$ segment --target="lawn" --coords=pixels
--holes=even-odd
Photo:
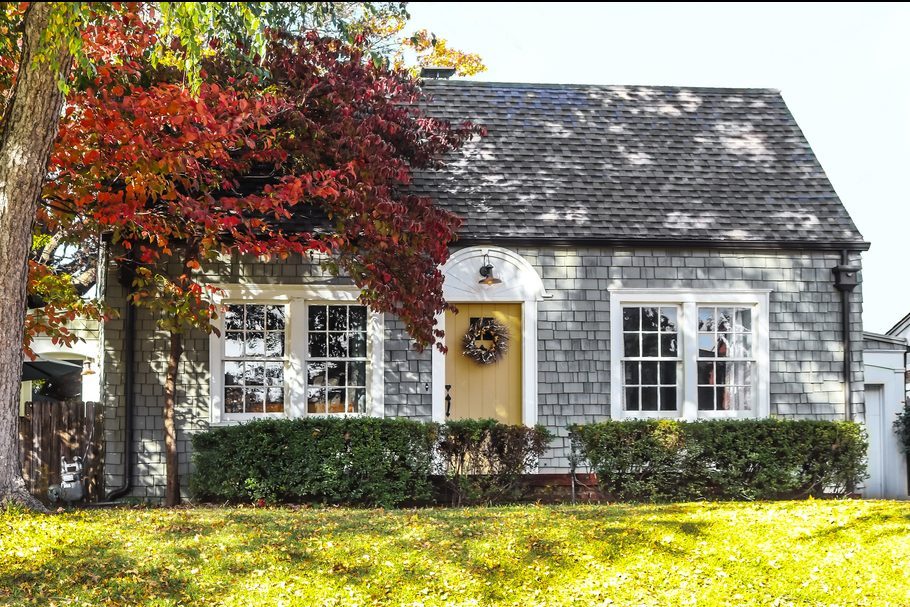
[[[707,503],[654,506],[533,506],[465,509],[401,510],[202,508],[182,510],[131,509],[84,511],[44,516],[11,511],[0,514],[0,604],[71,605],[637,605],[910,605],[910,503],[863,501],[810,501],[762,503]]]

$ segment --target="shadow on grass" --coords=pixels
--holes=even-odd
[[[469,588],[483,605],[497,602],[527,584],[544,591],[551,585],[565,582],[560,576],[588,558],[611,569],[622,570],[624,560],[650,555],[665,562],[686,562],[692,542],[709,542],[729,532],[724,506],[690,504],[661,506],[533,507],[399,511],[327,509],[198,509],[183,511],[128,511],[122,516],[112,511],[97,517],[49,517],[40,521],[56,529],[51,539],[61,543],[38,558],[5,565],[0,562],[0,602],[69,603],[150,605],[167,604],[208,605],[234,599],[248,602],[246,593],[285,581],[333,595],[352,588],[374,603],[423,591],[441,593],[453,582]],[[875,536],[907,534],[910,512],[887,510],[849,517],[849,527]],[[817,538],[836,537],[845,527],[818,530]],[[752,506],[731,509],[731,516]],[[778,513],[782,521],[788,514],[786,508]]]
[[[907,536],[910,531],[910,511],[905,513],[889,512],[877,512],[873,514],[864,514],[850,518],[845,525],[833,525],[815,532],[808,537],[812,540],[835,540],[856,533],[861,532],[865,540],[871,543],[897,536]],[[884,527],[876,532],[872,530],[877,527]]]
[[[88,518],[84,528],[44,558],[13,568],[0,567],[1,597],[17,600],[111,602],[140,605],[168,600],[200,605],[219,600],[241,589],[269,580],[268,570],[303,571],[317,582],[372,588],[392,580],[401,586],[434,587],[440,575],[473,582],[490,600],[504,597],[509,584],[483,586],[490,577],[505,580],[526,576],[528,570],[538,570],[534,577],[540,585],[575,558],[584,531],[606,546],[645,544],[679,558],[679,550],[653,542],[653,533],[623,524],[619,512],[590,512],[571,517],[552,509],[526,509],[389,511],[302,510],[238,510],[148,511],[131,515],[132,522],[114,532],[118,517],[111,512],[99,519]],[[697,532],[697,527],[665,520],[649,524],[688,533]],[[597,554],[597,558],[609,562],[625,557],[622,552],[609,549]],[[67,525],[66,517],[47,519],[52,524]]]

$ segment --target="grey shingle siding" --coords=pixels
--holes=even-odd
[[[824,419],[843,419],[841,310],[840,295],[833,287],[831,269],[840,262],[835,252],[684,250],[660,248],[548,248],[518,249],[542,277],[553,298],[539,302],[538,351],[539,420],[558,436],[542,464],[542,471],[566,470],[567,424],[608,419],[610,392],[610,344],[609,288],[615,286],[661,288],[738,288],[771,289],[770,303],[771,415]],[[167,340],[146,311],[139,314],[134,496],[159,498],[164,488],[161,415]],[[432,396],[425,386],[432,381],[430,352],[414,352],[399,320],[387,319],[385,327],[385,415],[430,420]],[[184,483],[189,469],[190,433],[207,428],[209,416],[208,336],[194,334],[187,336],[178,397],[178,440],[181,451],[181,472]],[[107,440],[108,487],[119,484],[123,474],[122,431],[123,373],[122,364],[123,338],[122,319],[110,321],[105,329],[105,402],[108,407]],[[284,263],[228,263],[209,274],[211,281],[292,284],[324,281],[317,267],[300,259]],[[854,390],[852,397],[854,412],[862,414],[863,394],[861,288],[851,294],[850,317]],[[122,306],[124,291],[113,279],[108,281],[106,296],[112,305]]]
[[[770,289],[770,393],[771,415],[840,420],[845,416],[842,369],[844,355],[840,293],[833,288],[832,268],[840,263],[840,249],[848,250],[856,264],[867,245],[848,215],[779,93],[774,90],[628,86],[539,85],[430,81],[425,86],[434,99],[427,107],[431,115],[457,122],[471,120],[488,130],[449,159],[445,169],[417,174],[412,191],[429,196],[464,219],[459,243],[483,242],[513,248],[532,265],[553,297],[538,303],[538,419],[558,436],[541,465],[542,472],[567,469],[567,425],[607,419],[610,411],[610,288]],[[161,412],[167,339],[148,312],[139,313],[137,343],[134,496],[159,499],[165,489]],[[415,353],[400,321],[387,317],[384,329],[384,414],[426,420],[431,419],[431,353]],[[207,427],[209,416],[209,338],[200,333],[188,335],[180,375],[177,422],[183,481],[190,470],[190,435]],[[108,408],[106,429],[108,486],[118,486],[123,476],[123,320],[115,318],[104,327],[104,401]],[[208,268],[206,278],[210,282],[264,284],[332,283],[311,260],[298,258],[283,262],[231,261]],[[863,414],[862,288],[849,295],[851,407],[858,418]],[[110,305],[122,307],[126,293],[112,278],[104,293]]]
[[[714,243],[759,242],[792,243],[799,246],[842,244],[864,247],[863,241],[778,91],[762,89],[709,89],[678,87],[547,85],[452,81],[427,81],[425,88],[434,100],[427,106],[430,114],[458,123],[468,119],[488,129],[485,137],[470,142],[448,162],[444,170],[423,173],[415,179],[415,191],[433,197],[466,220],[461,232],[463,239],[503,243],[505,239],[622,240],[637,239]]]

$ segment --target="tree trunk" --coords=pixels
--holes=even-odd
[[[166,491],[165,502],[167,507],[176,506],[180,501],[178,466],[178,458],[175,419],[175,410],[178,368],[183,351],[182,334],[175,332],[170,332],[170,345],[165,388],[165,398],[163,415],[164,419],[166,473]]]
[[[60,44],[58,72],[47,60],[34,61],[40,50],[42,33],[47,30],[55,3],[30,3],[24,18],[24,30],[18,76],[4,117],[0,141],[0,407],[0,502],[12,501],[43,510],[43,506],[26,492],[18,454],[17,419],[23,357],[23,340],[27,279],[27,257],[31,244],[31,231],[64,99],[57,80],[67,76],[71,61],[66,44]]]

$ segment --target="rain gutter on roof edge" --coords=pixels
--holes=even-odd
[[[658,239],[581,238],[577,239],[542,237],[499,237],[487,238],[461,237],[450,245],[456,246],[503,245],[526,246],[590,246],[613,247],[661,247],[739,250],[812,250],[840,252],[844,250],[851,251],[868,251],[871,244],[865,241],[845,242],[826,242],[762,241],[730,241]]]

